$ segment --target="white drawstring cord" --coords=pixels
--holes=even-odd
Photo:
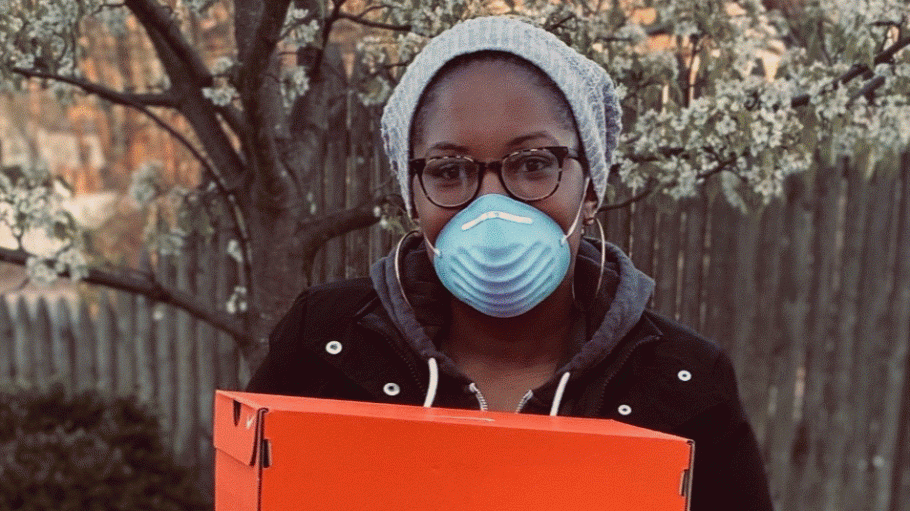
[[[560,380],[557,388],[555,392],[550,411],[549,416],[556,416],[558,413],[559,407],[565,391],[566,386],[570,376],[570,372],[566,371],[562,376]]]
[[[428,358],[429,376],[428,388],[423,407],[432,407],[437,392],[438,382],[438,365],[435,358]]]

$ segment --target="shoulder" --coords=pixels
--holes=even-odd
[[[303,291],[296,299],[285,315],[273,331],[270,343],[274,344],[281,337],[293,333],[303,334],[303,329],[312,330],[331,325],[337,327],[340,321],[354,317],[360,310],[376,296],[369,278],[358,278],[313,286]]]
[[[659,333],[660,342],[654,344],[656,354],[666,357],[674,357],[698,367],[713,366],[724,353],[717,344],[701,335],[689,327],[652,311],[645,311],[641,320],[650,322]]]
[[[320,355],[335,354],[341,351],[342,343],[346,344],[358,314],[377,298],[369,279],[361,278],[310,287],[301,293],[270,334],[268,353],[247,387],[247,391],[277,394],[332,397],[335,393],[351,399],[364,398],[331,364],[327,364]]]
[[[376,294],[368,277],[332,282],[309,287],[299,295],[290,309],[292,312],[297,310],[306,311],[323,310],[341,312],[360,306]]]
[[[302,292],[272,331],[269,340],[269,356],[297,356],[308,340],[317,339],[336,335],[350,325],[360,310],[376,296],[368,278],[354,279],[313,286]]]
[[[732,406],[737,409],[739,400],[736,385],[736,379],[729,359],[720,347],[682,324],[647,310],[641,320],[647,329],[655,333],[651,341],[640,344],[634,351],[621,377],[623,390],[617,397],[621,400],[633,410],[635,417],[628,418],[640,425],[665,431],[675,431],[694,418],[713,408]]]

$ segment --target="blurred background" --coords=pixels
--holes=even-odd
[[[742,395],[764,454],[777,509],[900,510],[910,502],[910,221],[910,74],[907,3],[871,0],[494,2],[441,1],[388,4],[368,1],[130,0],[114,5],[91,1],[0,0],[0,397],[0,506],[15,509],[203,509],[212,507],[212,402],[214,389],[242,389],[264,354],[267,334],[296,295],[309,285],[363,275],[410,228],[382,149],[377,119],[397,76],[426,40],[459,20],[487,13],[518,13],[538,22],[608,69],[618,84],[626,129],[611,176],[610,199],[600,213],[608,238],[658,282],[651,306],[717,341],[734,359]]]

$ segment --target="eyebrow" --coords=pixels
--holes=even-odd
[[[555,143],[556,141],[552,134],[547,131],[539,131],[521,136],[511,140],[506,146],[513,147],[518,146],[530,140],[542,138],[546,138]]]
[[[507,147],[516,147],[530,140],[545,138],[555,142],[555,139],[552,134],[546,131],[538,131],[514,138],[507,143]],[[463,152],[467,152],[468,151],[467,147],[457,144],[449,142],[439,142],[430,146],[427,150],[427,152],[434,150],[447,150]]]
[[[427,152],[435,149],[442,150],[448,150],[466,152],[467,148],[464,146],[448,142],[439,142],[430,146],[427,150]]]

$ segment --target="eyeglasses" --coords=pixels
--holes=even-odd
[[[479,193],[482,175],[488,169],[496,173],[508,194],[516,199],[528,202],[542,200],[554,194],[558,187],[562,173],[562,165],[567,157],[585,163],[578,153],[564,146],[556,146],[521,150],[511,153],[499,161],[480,162],[466,156],[447,156],[409,160],[410,173],[417,176],[424,194],[434,205],[445,208],[458,208],[472,201]]]

